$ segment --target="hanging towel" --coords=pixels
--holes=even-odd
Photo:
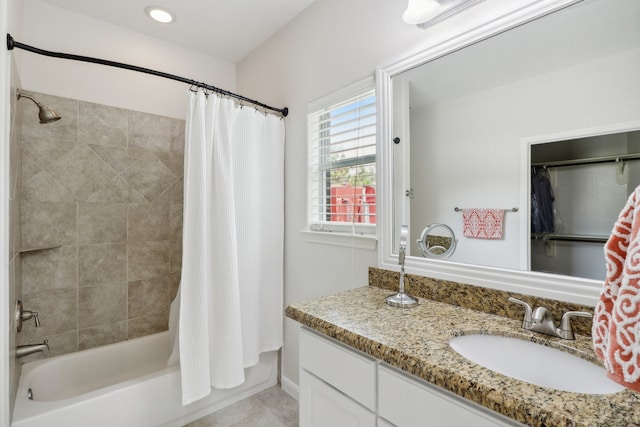
[[[503,239],[504,209],[481,209],[473,208],[471,209],[462,209],[463,221],[463,234],[465,237],[482,239]]]
[[[603,288],[595,310],[592,330],[592,334],[595,353],[604,363],[609,378],[634,391],[640,392],[640,240],[638,233],[640,228],[640,186],[631,195],[621,213],[605,246],[605,256],[607,272]]]

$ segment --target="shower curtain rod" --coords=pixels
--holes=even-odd
[[[231,92],[203,83],[175,75],[154,70],[133,65],[113,61],[90,57],[72,54],[48,51],[18,42],[9,34],[7,34],[7,47],[9,51],[15,48],[21,49],[42,55],[52,57],[92,63],[130,70],[157,76],[189,84],[198,88],[202,88],[216,93],[231,97],[264,109],[268,109],[280,114],[285,118],[288,114],[288,108],[276,108]]]

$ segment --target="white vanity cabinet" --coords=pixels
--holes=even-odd
[[[302,327],[300,335],[300,379],[299,398],[301,427],[366,426],[377,427],[442,427],[522,426],[516,422],[415,377],[400,371],[331,339]]]
[[[376,375],[377,363],[374,359],[350,349],[343,345],[302,328],[300,336],[300,382],[299,387],[300,427],[323,427],[327,426],[364,427],[376,427]]]

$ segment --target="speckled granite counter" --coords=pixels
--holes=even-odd
[[[608,427],[629,426],[640,426],[640,395],[627,390],[611,395],[590,395],[560,391],[532,385],[491,371],[469,361],[449,347],[448,342],[454,336],[475,333],[487,333],[524,338],[568,351],[589,360],[596,361],[591,346],[591,337],[579,335],[575,341],[562,340],[522,330],[520,321],[427,299],[420,299],[418,307],[407,309],[394,308],[384,303],[391,291],[373,286],[366,286],[334,295],[291,305],[285,310],[287,316],[319,332],[425,380],[518,421],[533,426],[604,426]]]

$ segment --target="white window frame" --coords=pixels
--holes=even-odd
[[[317,234],[330,233],[345,236],[362,236],[375,242],[377,231],[377,224],[355,223],[333,223],[329,221],[317,221],[312,218],[313,212],[313,196],[316,185],[312,176],[311,163],[312,151],[310,139],[311,134],[310,126],[308,121],[307,136],[307,146],[309,151],[307,197],[307,231],[310,236],[315,235],[317,237],[309,237],[311,241],[323,243],[327,243],[326,239],[322,238],[318,239]],[[311,102],[308,105],[308,117],[324,109],[329,108],[349,99],[366,93],[373,90],[375,95],[375,79],[371,76],[321,98]],[[361,247],[370,247],[370,244],[365,244]],[[376,203],[377,201],[377,190],[376,192]],[[376,165],[375,159],[373,164]]]

